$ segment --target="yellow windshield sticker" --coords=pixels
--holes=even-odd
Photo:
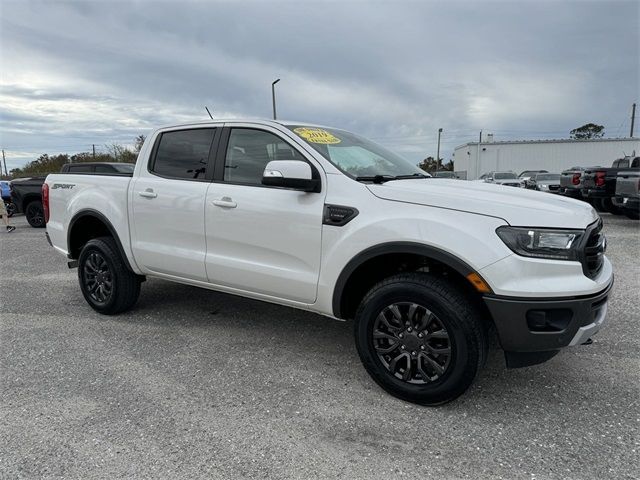
[[[311,143],[322,144],[337,144],[341,142],[341,140],[329,132],[325,130],[318,128],[314,128],[300,127],[294,129],[294,132],[307,141]]]

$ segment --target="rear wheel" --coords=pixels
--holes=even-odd
[[[128,269],[112,237],[100,237],[89,241],[82,249],[78,262],[78,276],[81,290],[85,299],[93,309],[103,314],[111,315],[123,312],[131,308],[137,301],[140,291],[141,278]]]
[[[37,228],[45,228],[44,212],[42,204],[40,201],[33,201],[28,204],[25,211],[25,215],[28,222],[32,227]]]
[[[486,333],[477,310],[467,301],[454,284],[440,277],[418,273],[395,275],[374,286],[365,297],[357,311],[355,321],[355,333],[357,349],[367,371],[379,385],[394,396],[412,402],[425,405],[438,405],[452,400],[464,393],[474,380],[486,357],[487,347]]]

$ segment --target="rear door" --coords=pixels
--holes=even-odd
[[[209,281],[214,284],[309,304],[315,301],[320,268],[322,221],[326,186],[320,166],[300,152],[293,143],[274,128],[239,124],[225,124],[225,131],[219,146],[215,180],[208,192],[206,206],[206,225],[207,245],[206,268]],[[263,186],[261,182],[265,166],[271,160],[298,160],[308,162],[323,185],[320,194],[290,189]]]
[[[185,128],[162,132],[155,137],[154,146],[147,165],[142,165],[138,176],[134,178],[130,191],[132,246],[135,259],[138,265],[146,271],[201,281],[207,281],[204,261],[206,249],[204,221],[206,195],[212,176],[212,154],[219,129],[208,127],[204,128]]]

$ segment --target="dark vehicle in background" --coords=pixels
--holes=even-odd
[[[458,178],[454,171],[439,171],[433,173],[432,176],[436,178],[443,178],[456,179]]]
[[[135,164],[129,163],[118,163],[96,162],[85,162],[81,163],[69,163],[62,166],[60,173],[79,173],[102,174],[107,174],[111,175],[116,174],[127,174],[132,175],[134,170]]]
[[[554,193],[558,193],[560,186],[560,181],[561,175],[558,173],[538,173],[534,175],[529,179],[525,181],[525,188],[541,191],[549,192]]]
[[[27,220],[30,225],[35,228],[45,228],[45,223],[41,189],[46,177],[40,176],[38,177],[32,177],[15,179],[11,181],[11,191],[13,203],[16,207],[16,211],[24,213]]]
[[[576,166],[562,172],[560,178],[560,187],[558,193],[576,199],[583,199],[581,191],[582,187],[582,175],[587,168],[598,168],[596,167],[582,167]]]
[[[636,157],[626,156],[626,157],[615,160],[611,167],[596,167],[585,169],[582,175],[581,194],[583,198],[593,204],[600,201],[604,210],[614,214],[623,214],[623,211],[614,204],[613,199],[616,195],[617,174],[623,170],[629,170],[640,169],[640,157]]]
[[[535,176],[536,174],[541,173],[548,173],[548,171],[544,170],[526,170],[521,173],[518,177],[521,181],[525,182],[525,186],[526,186],[526,182]]]
[[[622,171],[617,174],[615,198],[613,200],[615,206],[620,209],[629,218],[636,220],[640,220],[640,169],[628,170]]]
[[[42,186],[45,180],[46,176],[39,176],[12,180],[11,185],[11,193],[14,206],[15,204],[16,211],[24,213],[27,220],[30,225],[35,228],[45,228],[44,213],[42,202]],[[99,174],[131,176],[135,165],[130,163],[84,162],[83,162],[81,163],[74,163],[64,164],[59,173],[101,175]]]

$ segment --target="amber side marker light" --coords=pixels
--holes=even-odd
[[[472,272],[465,277],[469,280],[478,292],[483,293],[491,293],[492,291],[488,284],[484,281],[480,275],[474,272]]]

